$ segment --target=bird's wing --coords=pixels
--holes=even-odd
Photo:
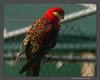
[[[26,47],[30,45],[28,43],[31,41],[34,46],[33,47],[34,50],[33,51],[34,54],[36,51],[38,51],[39,45],[36,43],[37,42],[37,40],[35,40],[37,36],[38,37],[40,33],[43,32],[45,28],[37,31],[36,31],[36,28],[39,28],[33,25],[31,26],[31,28],[27,31],[26,36],[24,39],[20,47],[20,52],[17,54],[17,57],[15,61],[15,66],[19,61],[22,54],[25,53]],[[35,30],[36,32],[34,32]],[[33,40],[34,39],[34,40]],[[30,47],[29,47],[30,48]]]
[[[20,58],[20,57],[25,51],[26,47],[28,43],[31,39],[30,35],[27,35],[24,39],[20,47],[20,51],[17,55],[17,57],[15,61],[15,65],[19,62]]]

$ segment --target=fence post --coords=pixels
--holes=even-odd
[[[84,77],[94,77],[96,74],[96,70],[95,72],[96,67],[94,66],[96,66],[95,62],[82,62],[81,69],[81,76]],[[83,58],[94,59],[96,57],[95,54],[96,53],[90,52],[85,52],[80,56]]]

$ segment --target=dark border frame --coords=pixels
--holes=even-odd
[[[99,27],[100,29],[99,24],[100,26],[99,18],[100,20],[99,15],[100,14],[99,7],[100,7],[99,2],[98,3],[96,0],[54,0],[56,1],[48,0],[29,0],[31,1],[27,0],[5,0],[7,1],[2,0],[1,2],[0,0],[1,5],[0,3],[0,80],[73,80],[71,79],[75,80],[73,79],[78,80],[100,80],[99,78],[100,78],[99,74],[100,76],[100,73],[98,69],[97,71],[97,75],[96,78],[85,78],[87,79],[83,78],[78,78],[64,77],[4,77],[3,74],[3,16],[4,12],[3,9],[4,11],[3,7],[4,9],[4,4],[8,4],[13,3],[11,4],[16,3],[21,3],[19,4],[23,3],[21,4],[26,3],[28,4],[29,3],[33,4],[31,3],[35,4],[36,3],[47,3],[45,4],[50,3],[65,3],[63,4],[67,3],[65,4],[72,3],[95,3],[96,5],[96,2],[97,2],[97,50],[96,49],[97,55],[97,69],[99,68],[100,68],[99,56],[100,54],[99,55],[100,49],[99,50],[100,45],[100,41],[99,43],[100,37],[100,33],[99,29],[100,31]]]

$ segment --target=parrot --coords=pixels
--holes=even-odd
[[[25,72],[26,72],[26,75],[29,76],[39,76],[39,72],[41,63],[41,61],[46,54],[53,48],[54,48],[57,42],[58,34],[60,30],[61,25],[60,22],[61,19],[64,19],[64,10],[62,8],[56,7],[52,7],[54,8],[50,8],[46,10],[42,16],[35,21],[33,23],[29,29],[27,31],[25,35],[24,41],[23,39],[20,49],[20,52],[18,54],[15,62],[16,64],[18,63],[20,58],[23,53],[25,54],[26,58],[25,64],[21,69],[19,72],[19,74],[21,74]]]

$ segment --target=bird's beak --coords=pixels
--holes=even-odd
[[[64,19],[64,15],[58,13],[58,12],[54,12],[52,13],[60,19],[60,20],[63,19]]]

